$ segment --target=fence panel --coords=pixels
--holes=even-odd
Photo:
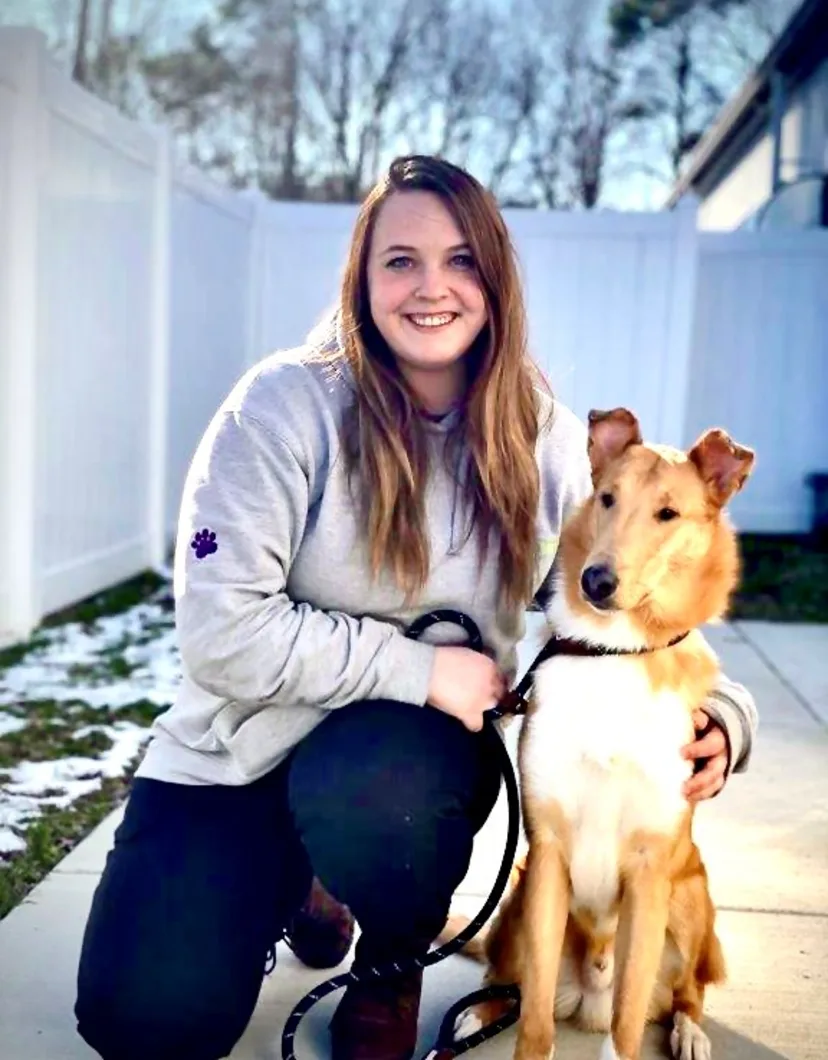
[[[256,209],[252,200],[218,189],[195,173],[175,174],[171,208],[170,311],[166,476],[164,525],[168,533],[174,532],[185,475],[197,443],[219,404],[244,370],[249,358],[251,319],[251,270]]]
[[[350,236],[357,213],[356,207],[348,205],[267,202],[261,212],[262,223],[259,288],[260,349],[264,352],[301,344],[308,333],[335,299]]]
[[[565,214],[506,211],[524,274],[532,353],[549,378],[555,392],[583,419],[591,408],[629,407],[639,416],[644,434],[662,441],[679,441],[683,433],[684,400],[689,346],[687,340],[687,303],[694,298],[696,242],[694,212],[680,211],[669,214]]]
[[[154,178],[157,149],[155,137],[62,77],[54,68],[46,67],[43,98],[46,126],[45,158],[41,175],[38,262],[37,423],[37,562],[42,610],[49,612],[134,572],[148,561],[150,375],[149,370],[152,336]]]
[[[26,416],[34,402],[34,382],[29,363],[34,357],[34,231],[36,198],[31,181],[37,154],[36,110],[31,104],[38,92],[40,53],[36,36],[19,31],[0,32],[0,644],[12,638],[19,626],[27,627],[37,618],[33,590],[32,532],[34,459]]]
[[[693,367],[688,395],[687,440],[711,425],[723,426],[741,442],[757,449],[757,467],[743,494],[733,500],[732,510],[737,525],[750,531],[789,533],[809,529],[809,495],[804,480],[809,472],[828,468],[828,231],[803,231],[786,234],[767,232],[704,233],[701,238],[698,300],[695,315]]]

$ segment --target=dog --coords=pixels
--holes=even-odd
[[[581,1029],[588,1032],[609,1031],[611,1016],[615,933],[596,932],[592,923],[580,921],[570,913],[565,931],[562,956],[554,1003],[555,1020],[571,1020]],[[526,855],[518,859],[513,867],[502,903],[488,931],[480,932],[462,947],[461,953],[488,966],[483,985],[520,983],[522,976],[522,962],[526,947],[523,935]],[[459,1040],[504,1015],[513,1004],[512,1000],[495,998],[481,1003],[460,1016],[455,1026],[455,1035]],[[470,922],[467,917],[451,915],[437,940],[440,945],[457,936]]]
[[[488,982],[518,982],[522,994],[515,1060],[551,1060],[555,1052],[555,1020],[573,1016],[584,1029],[605,1031],[600,1060],[638,1060],[647,1021],[669,1021],[671,1051],[678,1060],[710,1060],[710,1042],[700,1026],[706,986],[725,981],[725,968],[705,866],[691,835],[694,810],[681,793],[693,767],[680,751],[694,736],[692,717],[715,685],[719,662],[697,627],[724,617],[740,573],[737,540],[724,508],[752,472],[755,454],[716,427],[704,433],[688,451],[644,443],[635,414],[620,408],[589,413],[588,448],[594,492],[562,528],[553,595],[547,611],[551,634],[582,646],[578,654],[558,654],[539,665],[519,741],[518,762],[528,853],[481,949],[471,955],[486,958]],[[466,1035],[502,1012],[495,1001],[462,1015],[457,1031]]]

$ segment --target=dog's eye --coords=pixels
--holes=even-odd
[[[668,507],[663,507],[656,513],[656,517],[659,521],[666,522],[677,518],[679,514],[675,509]]]
[[[600,495],[600,500],[603,507],[608,509],[612,507],[615,502],[614,497],[611,493],[605,492]]]

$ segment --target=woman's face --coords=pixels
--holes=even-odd
[[[412,191],[393,193],[380,208],[374,228],[367,264],[370,309],[373,320],[397,361],[401,372],[426,406],[433,412],[444,412],[465,388],[464,356],[487,322],[485,302],[470,249],[452,216],[439,197],[429,192]]]

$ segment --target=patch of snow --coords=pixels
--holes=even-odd
[[[26,727],[27,723],[26,718],[19,718],[0,711],[0,739],[4,736],[21,730]]]
[[[76,622],[40,631],[46,642],[3,673],[0,705],[27,699],[79,700],[92,706],[118,707],[143,698],[163,707],[173,701],[180,679],[179,659],[174,629],[166,628],[155,633],[147,628],[160,623],[169,626],[170,616],[158,604],[141,604],[121,614],[98,619],[89,629]],[[105,666],[105,652],[112,649],[136,668],[128,677],[90,680],[71,672],[74,667]],[[125,643],[150,636],[154,639],[142,644]]]
[[[143,698],[161,707],[172,704],[180,681],[179,657],[170,613],[155,603],[142,603],[119,615],[103,617],[91,624],[72,623],[38,631],[42,643],[20,662],[0,672],[0,705],[47,699],[59,701],[76,700],[92,706],[114,709]],[[98,790],[103,779],[120,777],[150,737],[150,729],[125,720],[108,725],[79,725],[78,736],[94,731],[106,733],[113,745],[98,757],[72,757],[51,761],[25,761],[3,771],[9,778],[0,788],[0,871],[3,858],[25,849],[25,839],[18,835],[49,806],[65,808],[82,796]],[[104,670],[108,654],[124,659],[135,668],[128,678],[107,677]],[[15,717],[0,710],[0,736],[26,728],[27,719]],[[86,676],[75,668],[101,668],[102,676]],[[62,721],[72,717],[68,710]]]
[[[22,851],[26,848],[26,841],[9,829],[4,827],[0,823],[0,857]],[[0,807],[0,822],[2,819],[2,807]]]

